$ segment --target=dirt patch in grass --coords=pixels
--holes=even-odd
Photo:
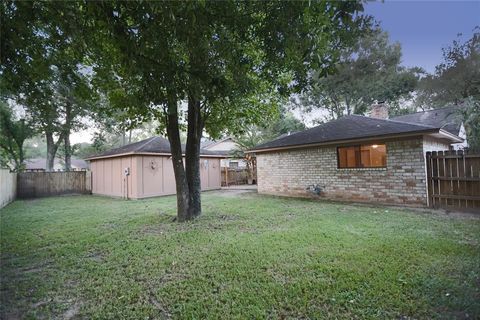
[[[150,294],[149,299],[150,303],[159,311],[161,315],[161,319],[171,319],[172,317],[172,315],[167,311],[166,310],[164,306],[157,300],[153,294]]]
[[[1,319],[10,320],[18,320],[23,319],[22,313],[19,311],[14,311],[10,312],[0,313]]]
[[[186,232],[190,231],[195,229],[192,223],[179,223],[173,222],[169,224],[162,223],[153,225],[144,226],[140,229],[140,233],[148,235],[161,235],[173,233]]]
[[[74,303],[64,312],[61,318],[67,320],[73,319],[74,318],[79,314],[81,307],[82,303],[78,301]]]
[[[205,216],[207,215],[202,216],[194,221],[183,223],[179,223],[175,221],[171,221],[167,222],[163,221],[152,225],[143,226],[140,230],[141,234],[156,235],[161,235],[185,232],[192,232],[198,230],[219,230],[227,227],[230,225],[234,225],[239,222],[240,216],[232,214],[220,214],[214,213],[216,214]]]
[[[51,262],[45,262],[43,263],[38,265],[21,268],[17,269],[14,275],[21,276],[25,274],[31,274],[44,272],[46,270],[51,267]]]
[[[258,192],[254,189],[221,189],[223,190],[213,191],[208,194],[218,196],[230,198],[228,197],[237,197],[247,195],[255,194]]]
[[[114,230],[118,228],[118,224],[116,223],[109,222],[111,223],[106,223],[101,225],[101,229],[102,228],[106,230]]]
[[[100,263],[104,261],[106,257],[106,255],[104,252],[96,251],[94,252],[89,252],[85,257],[89,260]]]

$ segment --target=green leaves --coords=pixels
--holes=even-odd
[[[476,150],[480,149],[480,127],[479,129],[480,118],[480,28],[476,26],[472,38],[463,43],[458,40],[453,42],[451,46],[443,49],[443,53],[444,61],[436,67],[436,72],[432,75],[428,75],[421,80],[418,91],[418,96],[415,103],[423,109],[427,109],[435,107],[441,107],[450,104],[454,104],[459,106],[458,111],[461,115],[463,119],[470,148]]]
[[[449,103],[459,104],[470,97],[480,101],[480,28],[477,27],[471,39],[463,43],[455,40],[451,46],[443,49],[443,55],[444,61],[436,67],[435,75],[429,75],[420,81],[418,104],[424,108],[436,106],[442,106]]]
[[[401,98],[406,98],[415,89],[421,69],[416,68],[408,69],[400,66],[401,58],[401,48],[399,43],[389,44],[388,34],[378,29],[367,31],[350,46],[342,49],[339,63],[335,64],[336,69],[335,73],[326,76],[322,69],[313,71],[314,82],[311,89],[301,97],[301,105],[310,108],[321,108],[327,110],[330,118],[336,118],[346,114],[364,114],[375,100],[386,102],[392,106]]]
[[[227,130],[235,132],[250,123],[258,123],[276,109],[277,96],[286,96],[305,87],[311,65],[323,64],[326,69],[337,45],[346,40],[343,30],[350,31],[356,26],[353,14],[362,8],[360,3],[344,5],[333,2],[327,5],[323,2],[240,2],[234,1],[176,2],[160,3],[154,2],[134,3],[112,1],[100,3],[87,3],[86,17],[92,28],[88,41],[92,60],[96,63],[95,76],[97,83],[108,83],[107,79],[115,79],[117,75],[122,79],[120,84],[127,95],[133,96],[138,105],[128,109],[120,99],[110,99],[114,107],[125,111],[134,119],[138,113],[162,119],[162,115],[151,111],[172,101],[185,101],[189,95],[202,102],[207,132],[214,137]]]
[[[24,167],[24,156],[23,145],[26,139],[33,136],[34,132],[30,123],[23,119],[15,120],[12,109],[4,103],[0,101],[0,166],[10,168],[17,171],[21,171]]]

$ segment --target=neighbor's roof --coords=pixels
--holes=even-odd
[[[435,126],[415,124],[398,121],[374,118],[356,115],[349,115],[320,125],[316,127],[287,136],[282,137],[266,143],[257,146],[250,152],[256,152],[267,151],[271,149],[285,149],[297,147],[307,147],[311,145],[348,142],[355,140],[382,138],[386,138],[396,136],[412,136],[421,134],[445,132],[439,126]],[[453,139],[459,141],[463,141],[459,138],[448,133],[447,135]]]
[[[231,140],[233,141],[233,138],[229,136],[228,136],[224,138],[219,140],[207,140],[203,142],[202,141],[201,147],[208,150],[209,149],[217,145],[226,141]],[[224,151],[231,151],[229,150],[221,150]]]
[[[428,125],[441,128],[453,134],[458,135],[459,133],[462,122],[461,118],[456,111],[460,108],[452,105],[447,107],[431,110],[394,117],[393,116],[392,120],[400,121],[410,123],[414,123],[419,124]]]
[[[86,160],[90,160],[102,158],[107,158],[135,154],[159,154],[170,155],[170,144],[168,140],[162,137],[156,136],[137,142],[133,143],[117,148],[106,151],[100,154],[88,157]],[[224,154],[220,152],[201,149],[200,153],[203,156],[216,157],[223,158]],[[186,152],[185,151],[185,145],[182,145],[182,153]]]

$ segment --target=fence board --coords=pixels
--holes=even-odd
[[[247,179],[248,173],[247,174],[247,169],[233,168],[224,168],[221,170],[222,182],[222,186],[239,185],[243,185],[248,183]]]
[[[429,202],[431,207],[438,208],[471,209],[480,211],[480,155],[461,151],[440,151],[436,152],[427,152],[426,160],[427,168],[427,186]]]
[[[5,206],[14,200],[16,196],[17,174],[7,169],[0,169],[0,208]]]
[[[42,197],[66,194],[83,193],[90,193],[91,189],[91,180],[89,171],[70,171],[66,172],[23,172],[18,174],[17,179],[17,198],[29,198]]]

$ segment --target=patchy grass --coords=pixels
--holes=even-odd
[[[374,207],[366,207],[245,194],[229,197],[214,192],[203,194],[204,215],[194,222],[183,224],[172,222],[175,212],[175,197],[167,197],[138,201],[126,201],[93,196],[79,196],[48,198],[32,201],[17,201],[1,210],[1,318],[66,318],[128,319],[163,318],[420,318],[480,318],[480,219],[472,217],[454,217]]]

